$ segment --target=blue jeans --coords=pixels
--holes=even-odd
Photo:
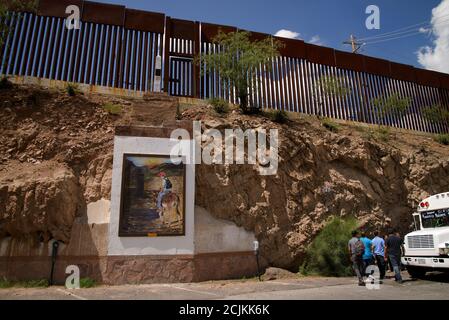
[[[157,207],[158,209],[162,209],[162,200],[164,196],[170,192],[171,192],[171,189],[167,189],[165,190],[164,190],[160,192],[159,193],[157,199]]]
[[[400,266],[400,257],[394,256],[396,255],[389,255],[389,257],[388,257],[393,268],[393,270],[395,274],[395,280],[398,281],[402,281]]]
[[[364,267],[364,274],[366,274],[366,271],[367,267],[373,264],[374,264],[374,262],[373,258],[368,258],[370,259],[363,259]]]

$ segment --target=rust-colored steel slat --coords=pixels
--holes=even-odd
[[[7,32],[3,30],[4,34],[4,38],[2,50],[0,70],[0,73],[7,73],[8,65],[8,61],[11,55],[11,50],[12,44],[14,40],[14,30],[12,30],[17,20],[17,14],[13,13],[14,14],[11,14],[9,18],[4,20],[6,21],[2,23],[4,23],[8,25],[8,27]]]
[[[84,4],[82,16],[82,21],[95,23],[100,24],[105,24],[123,26],[125,22],[125,6],[115,5],[85,1]]]
[[[162,33],[164,32],[165,14],[161,13],[143,11],[139,10],[131,9],[126,9],[125,14],[125,22],[124,24],[125,28],[130,29],[147,32]]]
[[[227,33],[236,32],[238,28],[229,26],[214,24],[201,22],[201,42],[207,42],[211,43],[215,37],[220,31],[224,33]]]
[[[4,21],[2,21],[7,27],[5,28],[7,29],[2,31],[3,43],[2,49],[2,53],[0,57],[1,61],[0,62],[0,74],[6,74],[7,72],[8,66],[8,62],[10,55],[11,44],[13,40],[14,32],[11,31],[15,23],[15,13],[13,13],[7,17],[4,17]]]
[[[391,77],[398,80],[413,82],[416,80],[415,69],[413,66],[401,64],[400,63],[390,62],[390,65]]]
[[[90,59],[91,63],[90,70],[91,70],[91,74],[89,78],[90,80],[89,84],[95,85],[96,83],[97,73],[98,63],[97,63],[99,56],[99,48],[102,44],[101,41],[102,25],[100,24],[95,24],[95,29],[94,27],[95,32],[94,41],[92,49],[92,55]]]
[[[363,56],[364,62],[364,71],[371,74],[388,77],[391,75],[390,66],[390,62],[386,60],[381,59],[367,56]]]
[[[66,18],[68,15],[66,12],[66,8],[71,5],[79,6],[81,16],[83,11],[84,0],[40,0],[38,5],[37,14],[41,16],[45,16],[62,18]]]
[[[425,86],[433,87],[437,88],[440,87],[440,77],[438,73],[438,72],[431,71],[422,69],[415,69],[416,81],[419,84]]]
[[[73,82],[76,82],[79,76],[80,72],[80,59],[82,54],[83,45],[85,34],[83,28],[81,28],[78,33],[77,40],[76,49],[74,57],[73,64],[71,72],[72,72],[72,76],[71,77]]]
[[[109,71],[110,73],[110,68],[113,64],[113,58],[111,58],[111,50],[113,46],[113,34],[115,26],[107,26],[106,31],[107,29],[107,37],[105,40],[105,46],[104,59],[102,64],[103,70],[100,81],[100,85],[105,86],[107,86]]]
[[[302,59],[307,58],[306,45],[303,40],[287,39],[288,38],[273,37],[273,39],[281,43],[281,47],[279,50],[280,55],[287,57],[296,58],[300,58]]]
[[[416,98],[413,89],[413,83],[409,82],[405,84],[406,90],[407,95],[411,98],[411,104],[410,109],[413,126],[414,130],[421,130],[420,125],[419,118],[417,114],[416,102]]]
[[[15,23],[15,26],[13,30],[13,37],[11,51],[7,64],[6,69],[6,73],[9,74],[14,74],[14,71],[15,59],[17,56],[17,50],[20,43],[21,36],[24,25],[25,20],[24,19],[24,15],[22,14],[17,14],[17,19]]]
[[[43,77],[48,78],[50,77],[51,63],[52,54],[54,50],[56,33],[58,25],[58,18],[51,18],[51,26],[49,34],[50,36],[46,55],[45,59],[46,63],[45,63],[40,67],[44,68],[41,71]]]
[[[33,23],[35,18],[36,20],[36,15],[32,13],[26,13],[26,23],[23,30],[23,38],[21,42],[21,45],[17,54],[16,68],[13,74],[24,75],[25,71],[27,61],[29,54],[29,47],[31,39],[31,34],[33,31]]]
[[[64,27],[64,23],[62,19],[63,18],[54,18],[55,22],[54,38],[51,45],[51,51],[49,57],[46,73],[50,79],[55,79],[57,66],[57,62],[60,44],[61,42],[61,31]],[[32,42],[30,42],[30,51],[32,47]]]
[[[193,66],[193,76],[192,83],[193,89],[192,87],[194,97],[196,98],[200,98],[201,94],[200,89],[201,86],[200,81],[201,74],[200,73],[200,65],[196,63]],[[200,28],[200,24],[199,22],[195,22],[195,28],[194,32],[197,37],[194,42],[193,45],[193,54],[196,58],[200,53],[200,49],[201,41],[199,40]]]
[[[196,37],[195,32],[195,23],[196,22],[187,20],[177,19],[169,18],[171,19],[167,19],[167,25],[169,22],[171,31],[170,36],[171,38],[182,39],[188,40],[195,41]]]
[[[441,73],[437,73],[439,74],[440,82],[440,88],[442,88],[448,90],[449,90],[449,74]]]
[[[106,42],[106,36],[107,30],[109,26],[103,26],[101,27],[101,31],[100,33],[99,40],[98,55],[97,53],[98,59],[96,64],[94,83],[97,85],[101,85],[101,82],[104,70],[103,67],[105,50],[107,46],[109,46]]]
[[[149,33],[147,32],[143,32],[142,35],[143,54],[142,63],[142,90],[145,91],[149,91],[149,85],[148,83],[149,79],[148,70],[148,65],[150,64],[151,60],[150,58],[148,63],[147,61],[148,53],[148,41]]]
[[[51,26],[52,18],[46,16],[45,21],[45,28],[42,46],[40,55],[39,59],[39,63],[37,71],[37,76],[39,77],[43,77],[45,64],[46,63],[46,59],[48,48],[49,42],[49,38],[51,34]]]
[[[83,23],[84,35],[84,39],[83,43],[81,59],[80,64],[80,82],[83,83],[85,82],[85,77],[87,73],[86,67],[87,65],[88,53],[90,49],[90,43],[89,45],[90,40],[90,36],[92,27],[92,23]]]
[[[39,64],[41,55],[41,49],[42,47],[45,34],[45,28],[46,20],[49,18],[45,17],[41,17],[40,22],[38,25],[39,30],[35,49],[35,55],[33,64],[31,72],[31,76],[36,77],[38,77]]]
[[[314,63],[321,64],[329,66],[336,66],[335,62],[335,58],[334,49],[306,43],[305,46],[306,46],[307,58],[310,61]]]
[[[127,48],[126,55],[125,72],[124,83],[124,88],[131,90],[132,80],[131,82],[132,68],[133,48],[134,38],[134,34],[133,36],[134,31],[132,30],[125,29],[125,31],[128,35],[127,40],[127,45],[126,43]]]
[[[126,51],[127,35],[127,31],[123,28],[121,28],[119,34],[118,46],[117,51],[118,55],[116,61],[116,72],[115,87],[119,88],[123,88],[124,71],[125,67],[125,55]]]
[[[72,43],[73,45],[74,31],[76,30],[67,30],[67,36],[68,34],[67,40],[65,46],[62,69],[61,80],[66,81],[68,81],[68,69],[70,62],[70,56],[72,52],[73,48]]]
[[[341,51],[337,50],[333,50],[335,51],[335,58],[336,66],[339,68],[350,70],[354,71],[361,72],[365,71],[364,67],[364,63],[363,56],[361,55]]]
[[[372,102],[374,95],[373,85],[372,78],[373,76],[369,74],[365,73],[363,73],[363,75],[365,83],[365,93],[368,116],[370,120],[370,123],[376,123],[376,116],[372,106]]]

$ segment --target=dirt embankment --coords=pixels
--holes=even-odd
[[[393,132],[386,143],[372,135],[366,127],[342,126],[337,134],[327,131],[315,118],[297,117],[282,125],[273,122],[262,116],[246,116],[235,110],[225,116],[217,116],[210,107],[198,106],[184,110],[182,119],[201,120],[205,128],[267,128],[278,128],[280,136],[280,161],[277,176],[260,176],[257,167],[249,165],[198,165],[196,171],[196,202],[216,216],[233,221],[238,225],[254,232],[261,243],[262,256],[273,266],[297,270],[307,246],[331,215],[356,216],[362,225],[370,228],[396,226],[407,232],[411,221],[411,214],[420,199],[428,195],[449,190],[449,148],[438,145],[431,137]],[[175,120],[176,102],[172,99],[157,96],[146,100],[125,99],[95,95],[70,97],[66,92],[27,87],[16,87],[12,90],[0,91],[0,237],[10,236],[30,243],[55,239],[68,242],[74,218],[86,215],[86,204],[110,196],[114,126],[126,124],[160,124],[164,121]],[[121,115],[111,115],[102,107],[107,103],[121,105]]]
[[[74,97],[63,90],[24,86],[15,86],[11,89],[0,90],[0,237],[10,236],[15,239],[21,239],[28,244],[55,239],[65,242],[69,241],[72,224],[75,218],[85,216],[87,203],[110,197],[114,126],[132,123],[139,123],[143,114],[143,120],[151,119],[141,99],[126,99],[97,95],[84,95],[78,92]],[[163,99],[154,98],[155,104],[166,105]],[[167,112],[167,117],[174,118],[175,112]],[[110,109],[119,114],[110,114]],[[112,105],[119,108],[107,108]]]
[[[421,199],[429,195],[449,191],[449,148],[438,144],[429,136],[391,131],[388,138],[377,136],[376,129],[353,125],[342,125],[336,134],[325,129],[317,119],[303,116],[281,125],[272,122],[261,116],[244,116],[235,111],[223,118],[212,116],[206,108],[184,111],[184,118],[202,120],[205,128],[266,128],[278,128],[280,133],[279,168],[277,175],[269,176],[259,176],[257,167],[248,165],[213,166],[201,165],[197,167],[196,182],[196,203],[219,217],[231,220],[249,230],[254,231],[261,244],[261,253],[271,265],[297,271],[307,247],[331,216],[356,216],[362,227],[369,229],[397,227],[404,233],[410,231],[411,215]]]

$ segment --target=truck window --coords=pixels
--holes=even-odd
[[[431,211],[429,211],[421,213],[423,228],[431,228],[448,227],[449,225],[449,208],[445,209],[443,209]]]

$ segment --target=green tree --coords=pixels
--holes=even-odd
[[[257,77],[257,72],[262,66],[265,71],[270,71],[272,67],[272,58],[279,56],[279,50],[282,46],[280,42],[270,37],[259,41],[251,41],[251,33],[242,31],[227,33],[220,32],[214,37],[213,42],[219,45],[222,49],[217,52],[201,55],[201,57],[196,59],[197,63],[201,65],[203,74],[209,70],[214,69],[218,72],[222,80],[228,81],[235,88],[240,101],[240,107],[244,112],[248,112],[248,97],[260,83],[260,77]],[[251,106],[252,109],[257,106]]]
[[[323,115],[323,109],[324,101],[333,97],[338,98],[344,98],[352,92],[351,88],[344,84],[345,82],[342,77],[334,76],[321,76],[318,82],[315,86],[315,93],[313,96],[316,104],[318,104],[320,112],[319,117]]]
[[[425,107],[423,110],[423,116],[424,118],[432,123],[437,124],[448,123],[449,121],[449,110],[445,109],[443,105],[439,104],[435,104],[429,107]]]
[[[37,0],[2,0],[0,3],[0,49],[6,44],[6,40],[9,33],[13,32],[14,28],[23,17],[22,12],[27,11],[35,11],[37,8]],[[18,12],[16,18],[16,22],[11,26],[4,21],[8,21],[12,18],[13,12]]]
[[[381,97],[373,99],[373,104],[376,108],[376,112],[379,120],[381,119],[385,119],[388,116],[396,114],[399,115],[403,115],[405,111],[409,108],[411,101],[410,97],[401,98],[398,93],[394,93],[386,97]],[[379,127],[381,126],[381,122],[379,121]]]
[[[300,269],[302,274],[315,274],[325,276],[339,277],[348,276],[352,274],[351,264],[349,259],[347,246],[348,242],[351,237],[351,233],[357,226],[357,221],[353,218],[346,220],[341,218],[333,217],[324,227],[308,248],[304,262]]]

